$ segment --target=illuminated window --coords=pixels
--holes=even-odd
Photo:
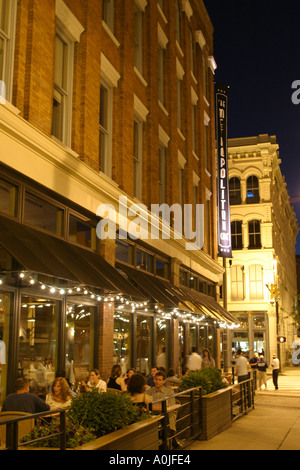
[[[255,176],[250,176],[247,180],[247,197],[246,201],[248,204],[257,203],[260,201],[259,192],[259,182],[257,177]]]
[[[243,300],[244,298],[244,270],[243,266],[231,266],[231,271],[230,269],[231,277],[231,299],[232,301]]]

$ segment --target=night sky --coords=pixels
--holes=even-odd
[[[228,138],[253,136],[261,134],[276,135],[281,161],[281,171],[285,177],[290,198],[300,225],[300,104],[296,105],[292,103],[292,95],[296,90],[292,90],[292,83],[300,78],[300,0],[203,0],[214,27],[214,55],[218,68],[215,76],[216,82],[230,85],[228,119],[229,123]],[[298,235],[296,253],[300,255],[300,235]]]

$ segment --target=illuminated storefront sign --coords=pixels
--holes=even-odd
[[[227,91],[227,86],[216,84],[216,116],[217,148],[218,170],[218,244],[219,256],[225,258],[232,258],[230,212],[229,198],[228,175],[227,134],[227,104],[228,100]]]

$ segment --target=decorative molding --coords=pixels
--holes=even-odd
[[[56,0],[56,16],[59,21],[68,32],[69,36],[71,37],[74,42],[80,42],[80,37],[84,29],[84,28],[75,16],[71,11],[66,5],[63,0]]]
[[[193,14],[193,10],[190,4],[189,0],[182,0],[182,9],[186,14],[189,21],[190,21],[190,19]]]
[[[213,56],[209,56],[208,59],[208,64],[213,74],[215,74],[215,70],[217,69],[217,65],[215,60]]]
[[[187,162],[187,161],[183,155],[180,151],[179,149],[178,151],[178,162],[179,166],[183,169],[185,166]]]
[[[118,82],[120,78],[120,74],[118,72],[103,53],[101,53],[101,76],[105,79],[109,86],[113,87],[117,87],[118,86]]]
[[[168,135],[160,125],[159,126],[159,140],[162,145],[167,148],[169,144],[170,138]]]
[[[196,32],[195,30],[195,38],[197,43],[198,43],[202,50],[206,44],[206,40],[201,30],[197,30]]]
[[[169,41],[169,40],[163,30],[160,24],[158,22],[158,42],[161,47],[165,49],[166,49],[167,45]]]
[[[134,96],[134,109],[136,116],[144,122],[145,122],[149,113],[149,111],[139,98],[135,95]]]

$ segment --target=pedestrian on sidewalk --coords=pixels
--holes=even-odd
[[[272,377],[275,390],[278,390],[278,377],[279,373],[280,363],[279,359],[277,358],[277,354],[273,354],[273,357],[271,365],[272,369]]]
[[[238,383],[248,380],[249,376],[248,367],[248,362],[246,357],[242,355],[242,350],[238,347],[235,357],[235,371],[238,381]]]
[[[258,373],[258,382],[259,390],[261,390],[261,387],[262,383],[263,383],[265,387],[265,390],[268,390],[267,385],[267,371],[268,365],[266,361],[264,360],[264,356],[262,355],[260,355],[257,363]]]

